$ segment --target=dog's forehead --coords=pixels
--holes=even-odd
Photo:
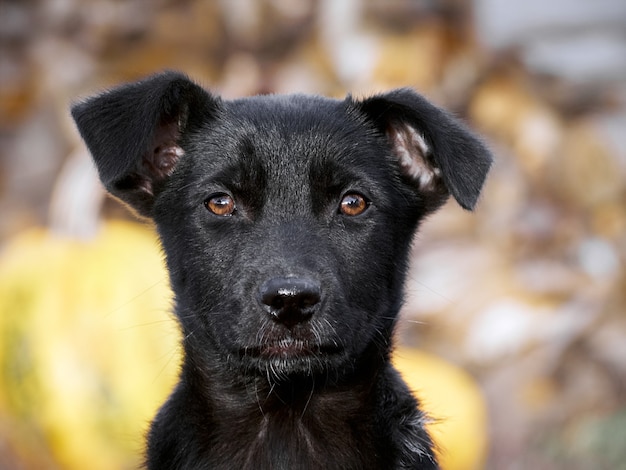
[[[258,95],[227,101],[224,102],[224,107],[233,113],[241,116],[245,116],[250,119],[273,120],[278,121],[284,118],[292,118],[298,116],[302,117],[318,115],[320,117],[328,113],[335,113],[345,108],[344,102],[336,99],[316,95],[294,94],[289,95]]]
[[[220,166],[224,164],[238,164],[255,159],[270,171],[274,167],[289,167],[296,171],[310,167],[310,163],[330,158],[338,165],[344,157],[349,157],[375,139],[371,128],[364,125],[362,120],[356,118],[346,102],[312,95],[262,95],[225,102],[217,119],[209,124],[196,135],[198,144],[207,148],[210,155],[218,160],[213,162]]]
[[[261,95],[227,102],[225,107],[227,120],[238,123],[241,130],[249,136],[251,130],[264,142],[271,143],[278,143],[299,144],[304,141],[314,139],[319,141],[338,142],[348,137],[356,124],[347,110],[345,102],[329,98],[311,95]]]

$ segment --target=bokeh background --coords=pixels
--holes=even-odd
[[[479,459],[456,462],[457,469],[626,469],[626,45],[626,3],[622,0],[527,0],[523,2],[440,0],[1,0],[0,5],[0,469],[130,469],[138,466],[146,424],[175,380],[178,357],[176,325],[168,313],[169,295],[156,240],[150,228],[138,223],[119,203],[104,196],[68,113],[69,102],[100,89],[166,68],[183,70],[199,82],[226,97],[272,92],[310,92],[340,97],[349,92],[361,95],[409,85],[468,121],[483,136],[497,157],[478,210],[468,214],[451,202],[425,223],[414,249],[398,343],[438,357],[471,375],[488,410],[488,427],[475,426],[478,442],[483,432],[490,446]],[[441,371],[435,362],[419,371],[424,377]],[[472,397],[462,406],[481,407]]]

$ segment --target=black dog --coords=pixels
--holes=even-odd
[[[153,469],[436,469],[437,464],[418,404],[390,363],[391,337],[401,301],[409,248],[419,221],[452,195],[465,209],[473,209],[492,160],[487,150],[463,125],[412,91],[403,89],[361,100],[349,97],[342,101],[312,96],[261,96],[229,101],[220,100],[179,73],[167,72],[110,91],[74,106],[72,112],[107,189],[156,224],[165,252],[183,337],[184,357],[179,384],[154,421],[148,436],[147,467]]]

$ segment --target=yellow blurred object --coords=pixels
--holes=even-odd
[[[10,439],[20,455],[39,452],[51,452],[50,459],[63,469],[106,470],[137,467],[141,459],[143,436],[149,421],[175,382],[178,359],[177,327],[170,313],[171,294],[155,236],[152,231],[136,223],[111,222],[105,224],[93,240],[83,241],[57,236],[44,229],[35,229],[19,235],[4,246],[0,263],[0,413],[2,419],[13,423]]]
[[[423,409],[434,421],[427,426],[435,442],[442,470],[476,470],[484,468],[487,456],[488,436],[487,412],[484,398],[477,384],[468,373],[440,358],[421,351],[405,347],[398,347],[394,353],[393,362],[420,401]]]

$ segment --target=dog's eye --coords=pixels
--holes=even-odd
[[[345,195],[341,201],[339,209],[342,214],[349,216],[356,216],[361,214],[367,210],[370,204],[362,195],[355,193],[350,193]]]
[[[230,195],[223,193],[218,193],[220,194],[215,194],[208,198],[204,203],[205,207],[212,213],[216,215],[225,217],[230,216],[234,213],[236,208],[235,203],[233,199]]]

